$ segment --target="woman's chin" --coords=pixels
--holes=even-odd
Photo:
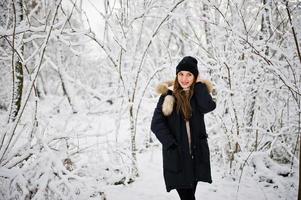
[[[189,86],[187,85],[183,85],[181,86],[184,90],[189,88]]]
[[[184,91],[189,91],[190,88],[188,87],[181,89]]]

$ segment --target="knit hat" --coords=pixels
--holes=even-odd
[[[199,73],[198,70],[197,63],[198,63],[196,59],[193,57],[189,56],[185,56],[179,63],[176,68],[176,74],[177,74],[181,71],[187,71],[191,72],[194,76],[196,78],[197,78]]]

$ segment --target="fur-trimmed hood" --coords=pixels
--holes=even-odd
[[[172,113],[175,101],[175,97],[172,95],[166,95],[163,102],[162,109],[164,116],[168,116]],[[170,90],[172,91],[173,89],[174,81],[165,81],[157,86],[156,88],[156,92],[161,95],[162,94],[168,94],[166,93]],[[209,93],[212,93],[214,89],[212,82],[208,80],[201,80],[200,82],[204,83],[205,84],[207,88]]]

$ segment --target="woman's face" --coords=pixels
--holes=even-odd
[[[191,72],[187,71],[180,71],[177,75],[178,81],[182,88],[185,89],[189,88],[193,83],[194,79],[194,75]]]

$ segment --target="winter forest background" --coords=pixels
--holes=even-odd
[[[16,199],[177,199],[176,192],[166,193],[163,183],[160,145],[150,130],[150,122],[158,97],[155,90],[157,83],[175,78],[175,66],[184,55],[197,56],[201,75],[214,83],[217,93],[217,109],[206,116],[206,122],[213,169],[213,185],[203,184],[198,186],[197,195],[202,199],[298,199],[301,116],[301,60],[300,49],[301,27],[301,1],[295,0],[100,0],[0,0],[0,200]]]

